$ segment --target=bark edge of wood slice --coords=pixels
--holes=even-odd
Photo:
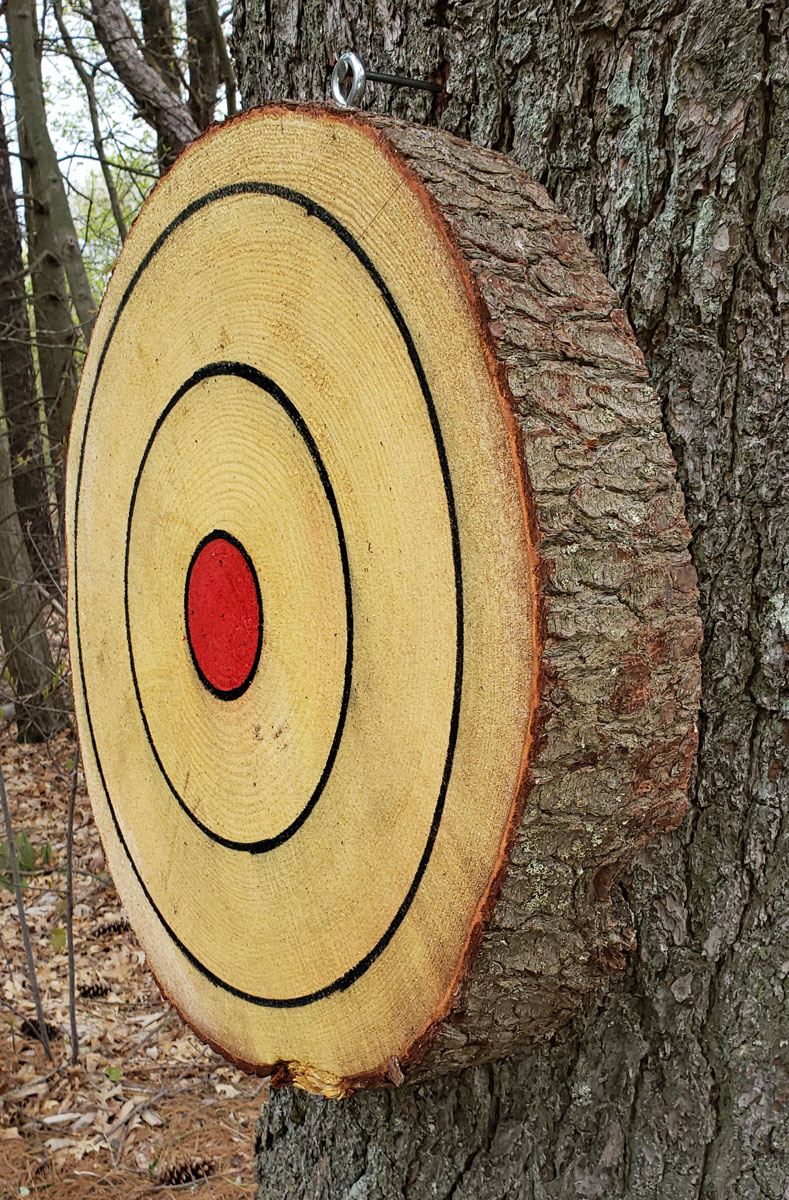
[[[161,988],[201,1038],[247,1069],[338,1099],[362,1087],[398,1085],[510,1054],[558,1029],[624,965],[635,927],[619,878],[648,839],[680,822],[696,741],[700,630],[681,491],[641,352],[595,257],[543,189],[507,158],[431,128],[285,103],[246,114],[210,131],[185,151],[153,192],[128,239],[97,321],[72,429],[68,478],[69,615],[77,715],[91,800],[114,879]],[[214,597],[230,604],[243,640],[228,641]]]

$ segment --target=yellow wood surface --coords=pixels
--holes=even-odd
[[[86,364],[71,440],[68,477],[71,654],[82,750],[95,815],[118,889],[162,987],[197,1030],[233,1057],[258,1067],[286,1063],[295,1082],[332,1094],[401,1056],[449,1006],[472,928],[499,862],[528,747],[533,665],[533,603],[520,477],[507,419],[458,262],[423,195],[367,128],[313,112],[267,110],[235,121],[192,146],[156,189],[131,232],[105,297]],[[257,570],[265,622],[260,663],[249,688],[233,702],[217,698],[202,685],[190,657],[184,630],[184,580],[196,544],[215,527],[241,540]],[[276,839],[297,817],[316,787],[335,738],[346,678],[346,600],[337,528],[314,460],[292,420],[271,394],[239,375],[213,375],[196,382],[162,418],[173,396],[194,373],[217,361],[244,363],[273,381],[303,417],[331,481],[347,549],[353,612],[352,673],[342,734],[323,792],[296,833],[258,853],[225,844]],[[463,616],[462,690],[458,692],[457,569],[447,495],[434,426],[406,341],[374,277],[336,229],[282,193],[208,194],[251,182],[289,189],[322,206],[370,258],[410,332],[435,408],[456,513]],[[131,674],[126,609],[137,687]]]

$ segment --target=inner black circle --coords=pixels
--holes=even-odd
[[[199,369],[178,389],[156,421],[141,459],[133,486],[126,528],[124,575],[124,603],[127,645],[133,685],[146,736],[156,763],[169,789],[183,811],[204,834],[224,847],[256,854],[272,850],[292,837],[308,818],[324,791],[334,764],[344,729],[350,696],[353,664],[353,611],[350,569],[346,541],[334,490],[320,452],[302,415],[278,385],[254,367],[240,362],[215,362]],[[253,384],[277,402],[289,418],[304,441],[317,471],[334,520],[342,566],[346,616],[346,652],[343,689],[337,723],[328,755],[316,787],[302,809],[288,826],[271,837],[245,841],[227,838],[213,830],[200,819],[185,801],[166,770],[152,735],[140,689],[135,665],[129,609],[129,564],[132,526],[136,501],[142,476],[153,445],[165,422],[182,398],[201,381],[216,376],[238,377]]]
[[[378,269],[350,231],[328,210],[309,197],[283,185],[264,181],[250,180],[222,186],[190,202],[156,238],[140,262],[122,296],[101,350],[88,403],[80,450],[75,496],[73,535],[73,585],[77,659],[91,747],[117,838],[142,892],[171,941],[194,968],[213,985],[242,1000],[258,1006],[279,1009],[305,1007],[351,987],[368,970],[389,945],[411,907],[430,860],[442,819],[458,735],[464,664],[464,610],[460,538],[451,476],[441,428],[429,384],[412,336],[396,302]],[[452,710],[444,768],[427,840],[411,884],[388,926],[369,951],[357,963],[327,985],[300,996],[272,997],[249,992],[216,975],[179,937],[154,900],[131,853],[111,797],[98,750],[88,696],[80,632],[78,568],[79,508],[89,423],[102,369],[118,323],[141,277],[174,232],[196,214],[216,202],[233,196],[274,196],[300,207],[305,215],[316,219],[333,232],[366,271],[378,290],[404,342],[422,392],[431,425],[444,485],[451,536],[456,598],[456,652]]]

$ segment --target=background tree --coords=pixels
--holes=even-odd
[[[65,441],[76,394],[75,350],[79,342],[87,343],[97,306],[87,274],[64,183],[47,122],[41,71],[41,42],[34,0],[11,0],[6,13],[17,128],[26,200],[26,225],[30,252],[35,328],[38,341],[42,399],[47,414],[55,493],[62,497]],[[40,452],[32,460],[39,473],[37,508],[45,513],[34,525],[35,541],[30,553],[34,569],[41,563],[45,567],[47,587],[58,592],[60,547],[54,533],[48,486],[43,476],[46,461]],[[5,390],[12,464],[17,461],[17,408],[12,391]],[[40,427],[36,388],[32,389],[29,420]]]
[[[131,221],[153,180],[188,140],[213,120],[220,78],[230,110],[235,106],[234,80],[216,0],[191,0],[172,9],[169,0],[141,0],[139,12],[124,10],[118,0],[94,0],[87,13],[55,0],[54,10],[33,0],[8,0],[0,11],[7,31],[0,82],[13,96],[14,121],[9,139],[2,139],[4,224],[0,236],[0,380],[4,418],[0,467],[5,533],[0,616],[4,655],[0,660],[8,691],[15,692],[19,735],[43,736],[64,718],[51,716],[66,697],[51,688],[60,667],[46,641],[62,609],[62,515],[65,450],[82,360],[103,286]],[[10,637],[24,627],[25,656]],[[133,128],[141,115],[156,139]],[[25,213],[22,238],[16,207]],[[24,600],[25,620],[17,610]]]
[[[0,161],[2,165],[2,228],[0,232],[0,254],[3,282],[0,294],[2,321],[0,328],[0,379],[6,402],[6,431],[13,495],[30,563],[39,582],[46,589],[58,556],[48,495],[26,290],[21,237],[12,182],[9,150],[3,117],[0,112]]]
[[[17,116],[22,154],[30,173],[36,175],[32,190],[45,224],[49,251],[58,259],[65,273],[71,298],[83,336],[88,338],[95,318],[96,304],[87,275],[61,173],[47,123],[39,58],[36,48],[38,29],[34,0],[11,0],[6,9],[6,15]]]
[[[509,152],[537,178],[584,232],[621,296],[648,360],[685,492],[705,628],[700,746],[689,811],[680,832],[652,845],[621,884],[637,917],[638,949],[601,1001],[552,1039],[524,1056],[400,1091],[365,1094],[339,1105],[294,1092],[279,1093],[264,1107],[260,1135],[261,1197],[551,1198],[783,1197],[789,1172],[789,1059],[785,1029],[789,951],[789,866],[788,505],[789,414],[787,229],[789,222],[789,12],[785,5],[723,0],[583,0],[571,6],[548,0],[531,7],[412,0],[354,11],[287,0],[235,0],[234,55],[245,106],[281,97],[324,99],[332,61],[349,45],[374,66],[446,82],[439,98],[376,88],[371,104]]]
[[[38,423],[36,386],[24,281],[21,236],[17,218],[3,114],[0,107],[0,634],[4,650],[3,673],[12,683],[15,698],[18,740],[40,740],[63,724],[63,712],[55,684],[55,670],[43,620],[40,576],[31,565],[31,553],[39,553],[43,564],[50,565],[53,534],[45,485],[36,477],[43,474]],[[16,406],[12,420],[8,418],[3,404],[6,397]],[[23,465],[12,471],[12,456]],[[21,520],[30,515],[25,536]]]
[[[156,52],[149,51],[147,55],[119,0],[92,0],[90,15],[96,34],[117,77],[131,96],[144,120],[156,130],[165,166],[180,149],[197,136],[201,128],[195,120],[189,106],[181,97],[179,88],[174,86],[174,72],[167,64],[166,53],[157,41]]]

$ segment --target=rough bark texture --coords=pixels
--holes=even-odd
[[[23,0],[19,0],[12,15],[9,6],[8,23],[14,61],[13,74],[17,119],[17,128],[25,196],[25,217],[40,389],[47,420],[47,432],[56,493],[62,513],[64,449],[77,389],[75,354],[80,335],[72,317],[68,288],[73,285],[80,302],[75,307],[84,319],[92,320],[93,303],[54,151],[48,134],[40,74],[36,27],[33,9]],[[49,564],[45,586],[59,590],[61,580]],[[40,564],[37,553],[31,556],[36,567]],[[72,261],[75,247],[79,261]],[[67,286],[67,266],[71,283]],[[87,340],[89,325],[83,333]]]
[[[597,1003],[547,1043],[520,1057],[397,1091],[363,1095],[338,1105],[293,1093],[279,1093],[264,1108],[260,1134],[261,1197],[389,1197],[668,1198],[786,1197],[789,1172],[789,1071],[785,1031],[789,922],[785,900],[789,879],[787,656],[787,454],[789,411],[786,377],[789,195],[789,63],[786,8],[737,0],[543,3],[534,6],[406,2],[348,13],[346,6],[237,1],[236,50],[239,79],[246,104],[274,97],[324,97],[330,60],[348,44],[374,64],[447,79],[449,99],[377,90],[374,105],[439,123],[462,136],[509,151],[540,181],[586,235],[623,299],[656,383],[686,498],[705,625],[700,745],[690,810],[679,832],[652,844],[625,883],[639,942],[624,974]]]
[[[51,230],[45,206],[34,194],[37,176],[23,159],[23,179],[26,195],[25,218],[40,390],[46,414],[47,430],[59,517],[62,522],[64,481],[65,448],[77,392],[77,356],[80,339],[70,310],[65,273],[51,243]]]
[[[53,219],[46,186],[46,177],[40,170],[29,125],[18,112],[17,126],[25,200],[25,228],[28,250],[28,262],[35,327],[35,341],[41,397],[45,408],[51,457],[58,498],[62,495],[65,446],[77,391],[76,356],[80,338],[72,316],[65,270],[58,251],[57,228]]]

